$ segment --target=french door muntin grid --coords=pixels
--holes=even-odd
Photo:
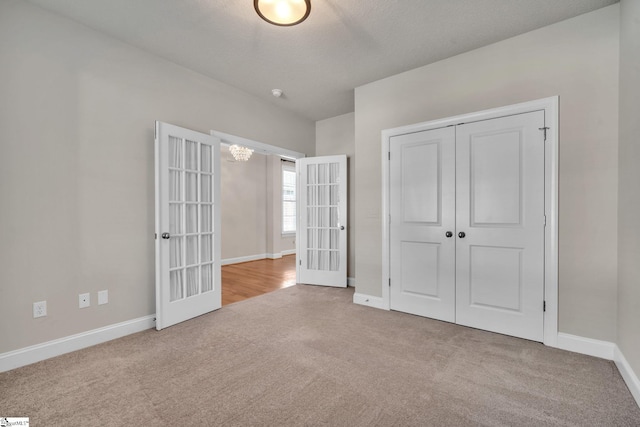
[[[339,260],[340,256],[339,244],[340,234],[339,201],[339,186],[340,180],[338,163],[325,163],[316,165],[312,164],[307,166],[306,200],[307,218],[307,269],[313,270],[338,271],[340,266]]]
[[[185,139],[169,136],[169,204],[170,260],[169,270],[170,284],[170,302],[179,300],[213,290],[213,189],[212,146]]]

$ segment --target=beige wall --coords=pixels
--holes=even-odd
[[[619,177],[618,272],[619,276],[618,299],[618,345],[636,374],[640,374],[640,0],[621,0],[620,89],[620,135],[619,158]]]
[[[267,250],[267,156],[255,152],[247,162],[236,162],[225,146],[221,150],[221,251],[223,260],[265,254]]]
[[[348,180],[348,267],[347,276],[355,279],[355,184],[355,113],[349,113],[343,115],[316,122],[316,156],[323,156],[343,154],[347,154]]]
[[[155,119],[208,133],[212,129],[309,154],[315,151],[315,123],[268,104],[236,89],[193,72],[22,1],[8,0],[0,1],[0,150],[0,297],[3,319],[0,323],[0,353],[154,313],[154,180],[153,141]],[[32,319],[32,302],[48,300],[48,317]],[[92,307],[78,310],[78,293],[91,291]],[[96,306],[97,290],[109,289],[109,305]]]
[[[357,292],[373,296],[382,295],[381,260],[381,130],[431,120],[557,95],[560,99],[559,228],[559,331],[613,342],[616,338],[617,272],[617,186],[619,7],[615,5],[423,67],[357,88],[355,92],[356,206],[356,250]]]
[[[221,243],[222,261],[234,262],[236,258],[262,256],[278,258],[283,251],[295,250],[295,236],[281,236],[282,190],[281,160],[279,156],[256,153],[246,162],[236,162],[225,145],[221,151],[221,225],[222,229]]]

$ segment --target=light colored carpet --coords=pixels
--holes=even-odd
[[[29,416],[32,426],[178,425],[193,426],[224,425],[437,426],[545,426],[640,426],[640,411],[612,362],[546,347],[541,344],[400,313],[383,311],[352,304],[353,290],[298,285],[232,305],[160,332],[150,330],[94,347],[0,374],[0,416]]]

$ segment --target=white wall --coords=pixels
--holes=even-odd
[[[347,276],[354,279],[356,275],[355,268],[355,152],[355,113],[346,114],[316,122],[316,156],[323,156],[343,154],[347,154],[348,182],[348,261]]]
[[[559,327],[562,332],[608,341],[616,340],[617,272],[617,214],[619,6],[614,5],[442,61],[356,88],[355,94],[356,212],[356,249],[357,292],[373,296],[382,295],[381,258],[382,219],[381,214],[381,130],[431,120],[557,95],[560,95],[559,235]]]
[[[619,158],[619,194],[618,255],[619,259],[618,270],[619,277],[618,298],[618,345],[635,372],[640,374],[640,153],[640,0],[621,0],[620,92],[620,135]]]
[[[0,266],[0,300],[3,304],[0,325],[0,353],[154,313],[154,197],[153,146],[154,120],[159,120],[207,133],[212,129],[309,154],[315,153],[315,123],[257,99],[241,91],[188,70],[22,1],[4,0],[0,4]],[[32,302],[48,300],[48,317],[32,319]],[[91,292],[93,306],[78,310],[78,293]],[[97,290],[109,289],[110,304],[95,306]]]

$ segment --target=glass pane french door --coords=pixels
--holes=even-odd
[[[187,139],[169,136],[169,202],[170,246],[170,301],[174,301],[203,293],[212,291],[213,287],[211,271],[213,267],[212,211],[213,205],[212,182],[212,146]]]
[[[157,328],[160,329],[220,307],[219,214],[219,174],[218,167],[219,141],[214,137],[163,123],[158,123],[156,140],[157,158],[157,217],[158,229],[157,250],[158,254],[157,279]]]
[[[299,183],[300,225],[298,232],[298,282],[302,283],[345,287],[347,282],[346,275],[346,185],[346,156],[327,156],[301,159],[297,160],[297,171]]]

